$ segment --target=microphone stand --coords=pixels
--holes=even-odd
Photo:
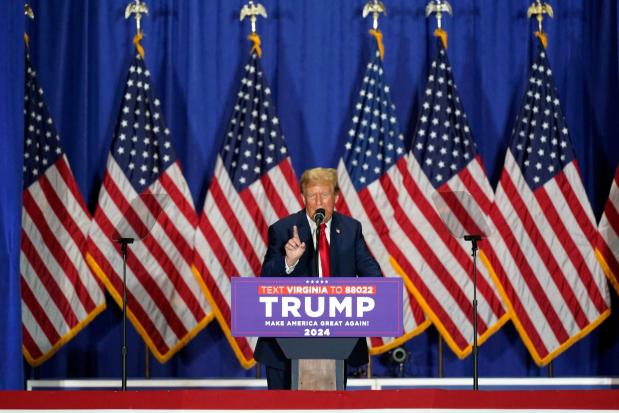
[[[324,219],[325,213],[324,208],[320,208],[316,210],[313,218],[317,226],[315,236],[316,236],[315,249],[315,260],[314,264],[315,276],[318,277],[320,276],[319,267],[320,269],[320,252],[319,254],[320,232],[321,231],[320,227]]]
[[[477,334],[478,328],[477,322],[478,317],[477,302],[477,282],[476,261],[477,251],[478,249],[477,242],[482,239],[481,235],[465,235],[464,237],[465,241],[471,241],[471,246],[473,261],[473,350],[473,390],[478,390],[478,344],[477,340],[478,332]]]
[[[121,348],[122,366],[121,387],[122,391],[127,391],[127,358],[126,335],[126,321],[127,317],[126,310],[127,295],[126,290],[126,261],[128,249],[128,244],[132,244],[134,242],[134,238],[128,238],[122,237],[117,240],[121,247],[121,253],[123,261],[123,281],[122,304],[122,343]]]

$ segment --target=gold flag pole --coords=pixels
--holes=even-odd
[[[434,13],[437,21],[437,27],[433,34],[441,40],[444,48],[447,48],[448,43],[447,38],[447,32],[442,27],[443,13],[453,15],[451,4],[446,0],[430,0],[425,9],[425,15],[427,19]],[[443,378],[444,362],[444,351],[443,353],[444,343],[443,338],[439,331],[438,335],[437,350],[437,373],[439,378]],[[473,386],[476,390],[476,385]]]
[[[530,5],[527,11],[527,16],[529,19],[535,16],[538,23],[538,31],[535,32],[535,36],[537,36],[545,50],[547,47],[547,35],[543,29],[543,22],[545,14],[552,18],[554,17],[554,13],[552,8],[549,3],[544,3],[542,4],[541,0],[537,0]],[[547,376],[551,378],[554,376],[552,360],[547,365]]]
[[[255,4],[253,0],[249,0],[249,2],[242,7],[240,14],[240,21],[244,21],[245,17],[249,17],[251,24],[251,32],[248,38],[254,44],[251,50],[252,54],[254,51],[260,58],[262,53],[261,46],[261,41],[259,36],[256,31],[256,27],[257,17],[260,16],[264,18],[268,18],[266,10],[263,5],[259,3]]]
[[[553,19],[554,15],[553,10],[549,3],[544,3],[542,4],[541,0],[537,0],[532,4],[530,5],[527,11],[527,16],[529,19],[535,15],[538,22],[538,31],[534,33],[540,40],[544,48],[548,47],[547,46],[547,36],[543,29],[543,23],[544,15],[546,14]]]
[[[133,13],[136,24],[136,34],[133,39],[133,43],[140,57],[144,60],[144,49],[140,43],[143,37],[143,33],[141,27],[141,19],[143,14],[148,14],[148,7],[143,1],[135,0],[128,4],[125,10],[125,19],[129,19]],[[123,271],[122,311],[122,346],[121,350],[122,364],[122,370],[121,385],[122,391],[127,391],[127,357],[126,334],[127,305],[126,284],[125,275]],[[145,342],[145,378],[150,378],[150,351]],[[122,243],[123,253],[123,265],[126,258],[126,253],[127,243]],[[132,243],[134,239],[130,239]]]
[[[35,18],[34,13],[31,7],[28,3],[24,3],[24,15],[32,20]],[[29,37],[27,33],[28,32],[24,32],[24,41],[27,48],[29,45]]]
[[[452,10],[451,6],[447,0],[430,0],[425,9],[426,18],[427,18],[434,14],[437,21],[437,28],[433,34],[441,39],[444,47],[447,48],[447,33],[442,28],[442,23],[443,13],[448,13],[446,14],[452,15]]]
[[[147,4],[139,0],[135,0],[128,4],[125,10],[125,19],[129,19],[133,13],[136,24],[136,34],[134,37],[133,42],[140,56],[144,59],[144,50],[140,43],[140,42],[143,37],[143,33],[141,29],[141,19],[143,14],[148,14],[148,9]]]
[[[268,16],[266,10],[262,4],[256,4],[251,0],[241,8],[239,21],[242,22],[247,17],[249,17],[251,24],[251,32],[247,38],[252,41],[253,45],[250,53],[255,52],[258,57],[261,57],[262,53],[260,36],[256,33],[256,27],[257,17],[260,16],[266,19]],[[262,375],[261,364],[256,361],[255,368],[255,374],[257,379],[261,379]]]
[[[374,37],[376,41],[381,60],[383,60],[384,56],[384,45],[382,39],[382,34],[378,27],[379,18],[381,13],[387,15],[386,8],[383,3],[376,0],[369,0],[367,4],[363,7],[362,17],[367,18],[371,13],[373,18],[373,22],[372,29],[368,32]]]

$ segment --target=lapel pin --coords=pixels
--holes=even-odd
[[[336,228],[336,233],[339,234],[340,234],[340,229],[338,228]]]

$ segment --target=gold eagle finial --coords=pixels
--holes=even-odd
[[[387,15],[386,8],[383,3],[376,0],[369,0],[367,4],[364,6],[362,14],[363,18],[366,18],[371,12],[373,16],[373,29],[378,31],[378,20],[381,12]]]
[[[536,2],[530,5],[527,12],[527,17],[530,18],[535,15],[538,22],[539,33],[543,33],[542,23],[544,18],[544,14],[546,14],[553,19],[553,10],[549,3],[542,4],[541,0],[536,0]]]
[[[426,17],[428,17],[434,13],[436,14],[437,24],[438,29],[442,29],[442,21],[443,13],[448,13],[446,14],[452,15],[452,9],[450,4],[445,0],[431,0],[427,5],[425,9]]]
[[[253,0],[250,0],[249,3],[243,6],[240,13],[240,22],[246,17],[250,17],[251,27],[252,33],[256,33],[256,24],[257,16],[261,16],[267,18],[267,14],[266,10],[262,4],[258,3],[259,4],[254,4]]]
[[[34,13],[31,7],[28,3],[25,3],[24,6],[24,12],[25,16],[29,17],[30,19],[34,19]]]
[[[139,0],[135,0],[127,5],[125,12],[125,19],[127,19],[133,14],[135,15],[137,34],[141,33],[141,27],[140,22],[143,14],[148,14],[148,9],[147,4]]]

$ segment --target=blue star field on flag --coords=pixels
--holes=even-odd
[[[233,114],[228,127],[221,154],[226,169],[238,193],[249,186],[272,168],[276,166],[288,156],[283,134],[270,97],[271,91],[266,82],[260,59],[255,53],[251,53],[249,60],[245,67],[241,88],[238,92]]]
[[[385,83],[383,65],[377,50],[375,54],[368,64],[360,93],[360,100],[356,103],[351,128],[348,132],[350,139],[345,145],[346,151],[343,158],[348,172],[356,190],[359,191],[379,178],[405,154],[404,139],[400,132],[395,114],[395,105],[391,103],[389,86]]]
[[[565,118],[561,110],[560,104],[546,53],[539,45],[538,54],[531,68],[525,100],[520,113],[516,120],[516,124],[510,144],[510,149],[520,167],[529,187],[534,190],[547,182],[573,160],[574,154],[569,139]]]
[[[35,71],[30,61],[29,55],[26,55],[26,87],[24,99],[25,131],[25,146],[23,170],[24,182],[24,188],[28,187],[40,177],[48,167],[55,163],[63,152],[60,145],[60,139],[55,128],[53,121],[43,100],[44,93],[37,80]]]
[[[136,55],[129,69],[129,75],[124,89],[122,105],[111,151],[114,158],[138,193],[140,193],[158,178],[160,174],[176,161],[176,156],[170,141],[170,131],[166,128],[161,114],[160,101],[152,95],[150,80],[150,74],[139,54]]]
[[[475,143],[471,135],[466,116],[461,104],[446,51],[440,39],[437,39],[437,56],[432,63],[417,129],[413,139],[411,150],[434,187],[438,188],[475,158],[477,151]]]

